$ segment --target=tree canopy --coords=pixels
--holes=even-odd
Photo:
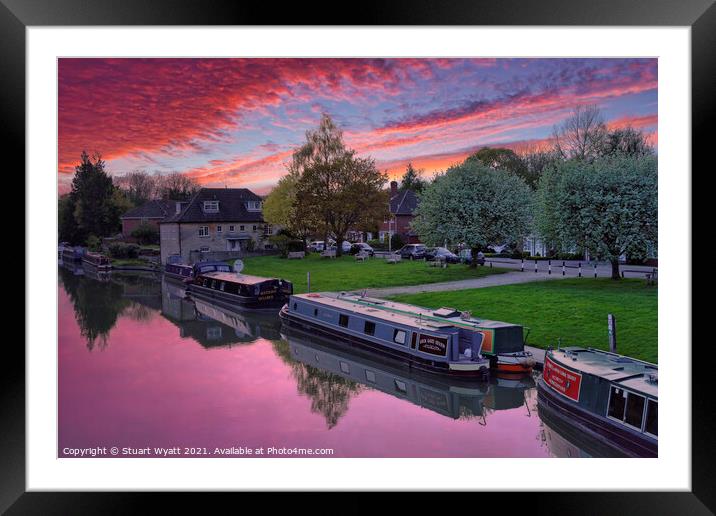
[[[558,163],[545,171],[539,183],[536,206],[536,222],[540,233],[564,248],[575,247],[587,249],[596,258],[609,260],[612,265],[612,278],[619,279],[619,256],[626,254],[633,258],[645,258],[650,249],[656,248],[658,224],[657,191],[657,162],[654,156],[619,154],[599,157],[591,161],[571,160]]]
[[[477,250],[492,244],[517,241],[529,231],[531,219],[532,193],[530,189],[520,177],[493,169],[479,160],[467,160],[462,164],[451,167],[427,186],[421,196],[421,201],[416,210],[412,227],[428,245],[463,244],[473,249],[473,259]]]
[[[418,193],[422,192],[427,183],[425,179],[422,178],[423,170],[415,169],[412,163],[408,163],[406,170],[401,179],[400,184],[400,190],[412,190]]]

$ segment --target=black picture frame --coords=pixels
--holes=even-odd
[[[705,168],[708,149],[707,128],[713,117],[716,88],[716,7],[712,0],[556,0],[454,1],[418,0],[387,3],[370,1],[351,8],[351,16],[341,15],[342,23],[314,15],[319,12],[330,13],[336,9],[323,9],[319,3],[285,5],[216,0],[211,2],[191,0],[92,0],[0,0],[1,112],[0,132],[7,149],[13,149],[8,167],[24,171],[25,125],[25,30],[27,26],[102,25],[344,25],[348,19],[351,25],[427,25],[690,26],[692,39],[692,160],[694,169],[702,162]],[[4,386],[0,407],[0,511],[16,514],[130,513],[146,509],[149,497],[159,497],[165,512],[175,507],[190,509],[186,494],[168,493],[161,494],[25,492],[25,354],[17,339],[7,338],[0,367]],[[712,374],[709,360],[694,360],[692,364],[692,492],[540,493],[510,494],[510,505],[530,512],[547,510],[551,513],[590,514],[710,514],[716,511],[716,461],[713,404],[705,383]],[[501,508],[505,494],[496,493],[479,499],[479,507]],[[692,354],[708,347],[695,345]],[[690,344],[691,335],[685,335],[685,344]]]

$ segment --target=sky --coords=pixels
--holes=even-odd
[[[657,145],[657,59],[491,59],[487,58],[333,59],[225,59],[221,58],[101,59],[62,58],[58,65],[58,173],[60,194],[68,191],[81,152],[100,153],[113,177],[139,169],[156,175],[180,171],[205,186],[249,188],[260,194],[267,193],[285,172],[293,150],[304,142],[306,131],[316,128],[323,112],[329,114],[344,132],[344,141],[362,157],[373,157],[379,170],[399,179],[409,161],[429,177],[488,145],[523,151],[548,147],[554,126],[560,124],[578,104],[597,104],[609,128],[630,126],[644,131],[653,145]]]

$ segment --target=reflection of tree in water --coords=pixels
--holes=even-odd
[[[322,414],[326,421],[328,428],[333,428],[347,411],[351,397],[363,391],[365,387],[358,383],[295,360],[291,355],[288,342],[282,340],[271,341],[277,354],[285,363],[291,367],[291,373],[297,383],[297,389],[299,393],[308,396],[311,400],[311,411]]]
[[[107,346],[107,339],[110,331],[114,326],[118,317],[131,303],[122,297],[123,287],[112,282],[103,282],[87,278],[76,276],[66,269],[60,268],[59,272],[60,284],[63,286],[74,306],[75,318],[79,326],[81,335],[87,339],[87,346],[90,351],[97,345],[101,350]]]
[[[140,304],[135,302],[136,303],[131,303],[123,310],[122,315],[128,317],[133,320],[140,322],[145,322],[150,321],[156,312],[156,311],[152,309]]]

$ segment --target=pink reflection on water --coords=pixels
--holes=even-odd
[[[154,311],[154,316],[140,321],[121,314],[108,335],[106,348],[89,351],[77,325],[71,301],[61,287],[59,294],[59,451],[64,448],[111,447],[198,447],[202,448],[267,447],[334,448],[334,456],[357,457],[542,457],[550,455],[542,442],[533,389],[528,394],[531,417],[526,406],[505,410],[487,410],[484,427],[481,418],[455,420],[396,397],[358,385],[353,387],[333,426],[315,406],[331,399],[331,393],[318,393],[316,399],[299,392],[294,369],[277,352],[278,344],[263,339],[230,347],[204,348],[191,338],[181,338],[177,326]]]

